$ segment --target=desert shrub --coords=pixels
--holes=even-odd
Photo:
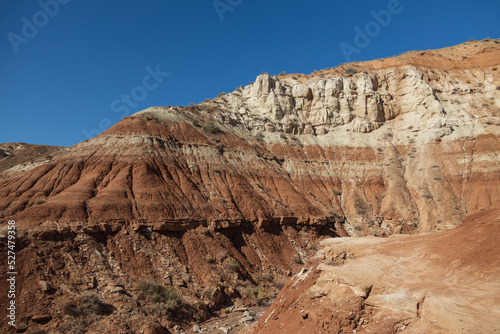
[[[332,261],[328,261],[324,264],[328,265],[333,266],[340,266],[344,264],[344,261],[330,260]]]
[[[73,319],[73,321],[63,324],[61,328],[60,329],[60,333],[84,334],[88,332],[87,331],[88,323],[81,319]]]
[[[156,303],[156,310],[160,315],[164,316],[168,316],[172,314],[172,312],[178,310],[179,306],[181,305],[179,301],[170,299],[164,302]]]
[[[219,98],[225,95],[225,94],[226,93],[222,92],[220,93],[219,93],[217,97]]]
[[[102,315],[106,314],[110,312],[110,305],[107,304],[101,301],[99,297],[96,293],[89,291],[85,291],[77,297],[77,302],[78,300],[79,307],[84,314],[89,314]]]
[[[348,76],[352,76],[358,72],[355,68],[351,67],[350,67],[346,69],[345,68],[345,72]]]
[[[163,311],[171,311],[177,308],[180,304],[180,297],[178,293],[174,290],[166,287],[154,280],[146,279],[140,281],[138,285],[138,289],[144,293],[147,299],[158,304],[159,308]]]
[[[71,316],[74,317],[80,316],[80,310],[74,301],[68,301],[62,304],[62,311],[66,314]]]
[[[422,195],[422,197],[428,199],[432,199],[433,197],[433,196],[429,194],[426,194]]]
[[[259,305],[265,305],[270,299],[270,294],[264,287],[252,286],[250,285],[246,287],[245,288],[243,292],[244,297],[251,300],[254,304]]]
[[[207,132],[211,133],[212,134],[216,134],[220,132],[220,128],[218,126],[215,122],[209,122],[203,126],[203,129]]]
[[[196,119],[193,120],[193,125],[196,127],[200,127],[200,124],[198,120]]]
[[[108,314],[112,312],[112,306],[101,301],[99,297],[96,293],[89,291],[85,291],[70,301],[65,302],[62,306],[62,311],[66,314],[75,317],[95,315],[104,315]]]
[[[336,196],[340,196],[342,194],[341,191],[334,189],[333,192]]]
[[[236,272],[240,269],[241,265],[238,260],[235,260],[237,259],[230,257],[232,258],[229,258],[226,264],[226,270],[230,271],[231,272]]]
[[[262,133],[264,132],[260,132],[256,134],[255,137],[258,141],[263,141],[265,138],[264,134]]]
[[[370,208],[368,204],[360,198],[358,196],[355,201],[354,205],[356,209],[357,214],[362,215],[364,215],[368,210],[369,212]]]

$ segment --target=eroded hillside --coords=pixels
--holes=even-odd
[[[500,210],[488,210],[468,217],[463,224],[453,230],[424,235],[404,236],[400,235],[387,238],[343,238],[329,239],[322,242],[323,247],[313,259],[290,282],[281,292],[274,304],[268,309],[252,333],[336,333],[340,331],[362,333],[495,333],[500,327],[499,298],[494,292],[500,288],[500,265],[497,246],[500,235]]]
[[[409,53],[393,58],[345,65],[307,75],[259,75],[255,82],[212,100],[190,107],[152,107],[126,118],[97,137],[74,146],[54,159],[40,161],[41,166],[25,171],[13,165],[13,173],[0,180],[0,214],[4,222],[15,218],[18,227],[20,272],[27,277],[19,282],[21,323],[60,331],[73,323],[87,331],[97,323],[110,332],[136,332],[149,326],[172,329],[176,325],[188,326],[193,319],[203,319],[226,303],[250,298],[249,286],[261,292],[261,299],[269,299],[287,278],[298,270],[302,262],[317,251],[319,241],[326,237],[407,234],[442,230],[460,224],[466,216],[499,207],[500,195],[499,141],[500,125],[500,45],[498,40],[484,40],[444,49]],[[174,311],[161,308],[167,301],[149,296],[142,280],[154,281],[158,289],[173,289],[182,296]],[[96,295],[105,305],[92,315],[78,309],[86,290]]]

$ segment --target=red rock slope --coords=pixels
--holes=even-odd
[[[448,231],[416,236],[400,236],[383,239],[370,237],[326,239],[321,243],[324,247],[282,291],[275,302],[266,312],[252,333],[336,333],[340,331],[362,333],[497,333],[500,329],[500,298],[497,293],[500,289],[500,260],[498,249],[500,237],[500,209],[478,213],[467,218],[462,225]]]

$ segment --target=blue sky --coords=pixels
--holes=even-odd
[[[0,142],[18,142],[70,146],[97,134],[123,117],[151,106],[186,105],[199,102],[253,81],[263,70],[275,75],[282,71],[306,73],[338,65],[348,60],[339,45],[350,45],[357,50],[347,55],[353,60],[367,60],[395,55],[411,50],[423,50],[455,45],[468,39],[500,38],[500,2],[488,0],[469,1],[385,0],[328,1],[324,0],[178,0],[46,0],[36,1],[2,0],[0,4],[0,100],[1,122]],[[355,27],[368,35],[369,40],[355,40]],[[377,23],[373,13],[381,15]]]

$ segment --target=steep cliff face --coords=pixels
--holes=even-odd
[[[238,225],[240,221],[277,220],[284,224],[325,224],[346,221],[347,232],[351,235],[428,231],[460,223],[465,215],[495,207],[500,199],[499,143],[498,138],[500,101],[498,57],[500,45],[490,40],[468,56],[473,68],[436,69],[406,65],[360,72],[350,77],[320,75],[305,77],[259,75],[254,83],[211,101],[187,108],[150,108],[125,119],[96,138],[73,147],[70,153],[37,169],[1,182],[0,209],[5,217],[17,217],[25,223],[40,224],[44,222],[142,222],[176,230],[196,227],[199,223],[228,224]],[[369,65],[359,63],[360,70]]]
[[[54,287],[55,299],[42,305],[69,300],[85,290],[99,291],[111,304],[122,305],[105,292],[116,278],[131,297],[130,302],[141,302],[136,280],[145,274],[179,290],[194,306],[198,300],[215,310],[224,301],[244,296],[243,283],[262,284],[264,274],[271,280],[282,279],[298,268],[300,262],[315,252],[318,242],[326,236],[357,236],[436,231],[460,224],[465,216],[500,206],[499,134],[500,130],[500,44],[492,39],[440,50],[410,53],[389,59],[351,64],[306,75],[259,75],[254,83],[212,100],[190,107],[153,107],[126,118],[97,137],[74,146],[65,153],[29,171],[14,173],[0,180],[0,214],[3,220],[16,219],[22,240],[19,258],[26,272]],[[44,297],[31,283],[22,283],[22,295]],[[58,328],[65,314],[54,312],[50,328]],[[95,261],[103,264],[95,271],[86,260],[98,253],[103,256]],[[137,314],[140,323],[148,322],[147,302]],[[73,276],[91,280],[91,286],[66,281]],[[65,269],[47,270],[55,256]],[[227,261],[238,262],[236,270],[227,272]],[[51,247],[61,248],[65,251],[51,255]],[[39,267],[30,264],[34,257],[39,258]],[[113,313],[118,320],[127,311]],[[23,307],[27,310],[32,306],[27,300]],[[203,312],[194,308],[190,316]],[[30,315],[22,321],[32,322]],[[219,251],[227,254],[218,258]]]

